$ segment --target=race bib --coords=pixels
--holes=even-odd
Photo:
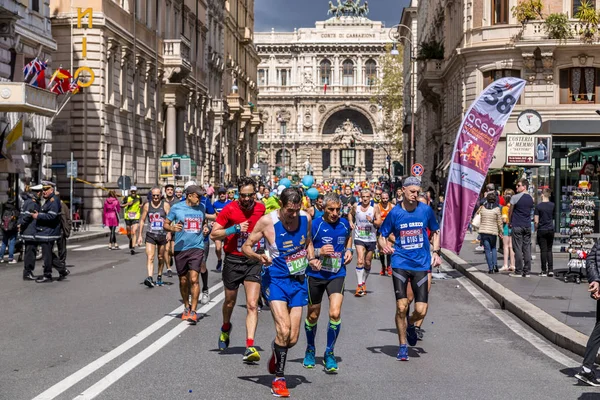
[[[187,233],[200,233],[202,230],[203,217],[186,217],[184,221],[183,228],[183,230]]]
[[[341,269],[342,265],[342,252],[335,252],[332,254],[327,256],[323,256],[321,260],[322,265],[321,270],[326,271],[333,273],[337,273]]]
[[[400,233],[400,244],[402,248],[406,250],[419,249],[423,247],[424,240],[423,229],[421,228],[416,228],[414,229],[402,230]]]
[[[240,252],[242,251],[242,247],[244,243],[245,243],[249,236],[249,232],[242,232],[236,235],[238,236],[237,240],[237,251]],[[256,252],[261,249],[264,248],[264,238],[261,238],[260,241],[255,244],[252,249]]]
[[[137,215],[137,213],[135,212],[128,212],[128,218],[131,219],[135,219]]]
[[[307,250],[301,250],[289,256],[285,257],[285,259],[290,275],[300,275],[304,274],[307,267],[308,267]]]
[[[150,230],[155,231],[163,231],[164,223],[164,219],[160,217],[160,214],[149,214],[150,226]]]
[[[369,226],[359,226],[358,229],[358,236],[362,238],[366,238],[370,237],[371,233],[371,227]]]

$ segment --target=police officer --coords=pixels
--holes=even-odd
[[[41,283],[52,282],[52,270],[53,264],[60,274],[58,280],[62,280],[71,273],[65,266],[61,266],[57,256],[53,251],[54,243],[61,238],[61,219],[60,221],[61,206],[59,197],[55,193],[55,183],[48,181],[42,181],[42,197],[46,200],[39,212],[35,211],[31,213],[31,217],[35,220],[35,226],[36,230],[35,237],[36,242],[41,246],[44,265],[43,275],[36,279],[36,283]]]
[[[29,191],[24,192],[21,197],[23,201],[22,209],[18,221],[18,227],[21,237],[24,242],[24,261],[23,280],[28,280],[33,281],[37,279],[33,272],[35,268],[37,244],[35,241],[36,227],[36,223],[31,214],[40,210],[39,199],[39,195],[42,188],[41,184],[29,188]]]

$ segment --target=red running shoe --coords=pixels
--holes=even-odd
[[[271,391],[272,393],[275,397],[289,397],[290,395],[289,391],[287,387],[285,378],[281,377],[277,378],[276,377],[272,383]]]

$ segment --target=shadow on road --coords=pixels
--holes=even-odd
[[[235,347],[230,347],[225,350],[222,351],[217,348],[218,349],[212,349],[209,351],[213,352],[217,352],[224,355],[243,355],[246,349],[246,348],[241,346],[237,346]],[[260,352],[264,352],[264,348],[263,350],[260,346],[253,346]]]
[[[374,354],[385,354],[396,359],[399,347],[396,345],[385,345],[383,346],[378,346],[368,347],[365,348]],[[419,347],[409,347],[409,357],[420,357],[421,354],[428,354],[423,348]]]
[[[315,356],[315,365],[318,366],[323,366],[323,357]],[[286,360],[289,362],[299,363],[303,363],[304,359],[302,358],[295,358],[297,359],[292,359]],[[343,361],[342,357],[336,356],[335,357],[338,362],[343,362]]]
[[[270,388],[275,375],[262,375],[260,376],[242,376],[238,377],[239,379],[258,384],[265,386]],[[288,389],[292,389],[302,384],[309,384],[312,383],[305,378],[305,377],[297,375],[286,375],[285,378]]]

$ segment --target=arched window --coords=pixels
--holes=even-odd
[[[354,85],[354,63],[349,59],[348,59],[343,62],[342,71],[342,78],[343,76],[342,84],[345,86],[350,86]]]
[[[326,85],[324,84],[330,85],[331,83],[331,62],[326,59],[320,62],[320,69],[321,85]]]
[[[285,166],[287,172],[289,172],[291,167],[291,159],[290,152],[286,149],[284,154],[284,149],[277,151],[276,156],[276,165],[277,167],[281,167]]]
[[[376,84],[377,76],[377,66],[375,61],[371,59],[369,59],[365,64],[365,69],[366,83],[368,86],[372,86]]]

